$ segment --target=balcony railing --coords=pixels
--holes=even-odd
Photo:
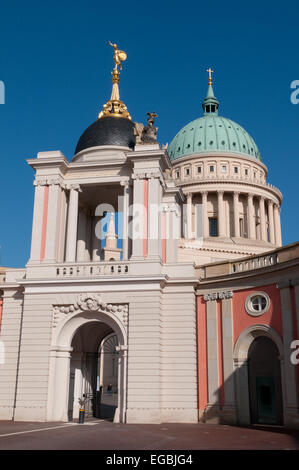
[[[232,273],[241,272],[252,270],[269,266],[271,266],[278,263],[278,253],[272,253],[272,254],[257,256],[248,260],[240,261],[231,263],[232,265]]]
[[[130,266],[128,262],[108,262],[104,263],[97,263],[83,264],[75,263],[71,265],[62,265],[56,267],[56,276],[60,278],[89,277],[106,276],[116,276],[129,274],[129,268]]]

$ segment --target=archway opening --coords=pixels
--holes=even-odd
[[[281,370],[279,358],[279,352],[275,343],[269,338],[265,336],[258,336],[250,345],[248,353],[248,371],[249,391],[251,423],[254,424],[283,425],[283,420],[282,392],[281,379]]]
[[[82,406],[85,410],[85,416],[87,419],[96,418],[114,420],[116,411],[119,403],[119,368],[118,353],[116,349],[118,345],[118,337],[112,328],[104,322],[89,322],[79,327],[74,336],[71,345],[73,349],[71,354],[69,384],[68,409],[68,419],[71,421],[79,417],[79,411]]]

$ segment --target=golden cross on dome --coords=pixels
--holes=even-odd
[[[212,73],[214,73],[214,72],[210,67],[209,69],[207,69],[208,74],[209,72],[209,80],[208,84],[211,85],[212,85]]]

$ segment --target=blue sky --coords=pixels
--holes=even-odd
[[[81,1],[12,1],[0,8],[0,78],[6,85],[6,103],[0,106],[0,194],[1,222],[0,227],[1,265],[22,267],[29,257],[34,192],[32,185],[34,174],[24,159],[34,157],[38,151],[60,150],[71,160],[79,136],[96,118],[104,102],[110,97],[111,87],[112,51],[107,41],[116,42],[128,55],[121,77],[120,92],[135,122],[146,122],[146,111],[157,111],[158,140],[162,143],[170,142],[179,129],[202,113],[201,106],[207,87],[207,66],[214,69],[214,91],[220,102],[220,114],[240,123],[253,137],[269,170],[268,181],[280,188],[284,196],[282,212],[283,236],[284,245],[298,240],[298,185],[299,159],[298,152],[299,106],[290,103],[290,82],[299,79],[298,17],[299,13],[299,1],[278,2],[258,1],[195,1],[105,2],[89,0]]]

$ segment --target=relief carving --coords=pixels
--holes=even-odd
[[[55,328],[60,321],[67,315],[71,313],[79,312],[83,311],[88,312],[93,312],[100,311],[108,314],[111,313],[118,316],[121,321],[125,327],[127,327],[128,321],[128,304],[110,304],[105,303],[99,295],[86,293],[78,295],[76,302],[74,304],[64,305],[53,305],[53,327]]]

